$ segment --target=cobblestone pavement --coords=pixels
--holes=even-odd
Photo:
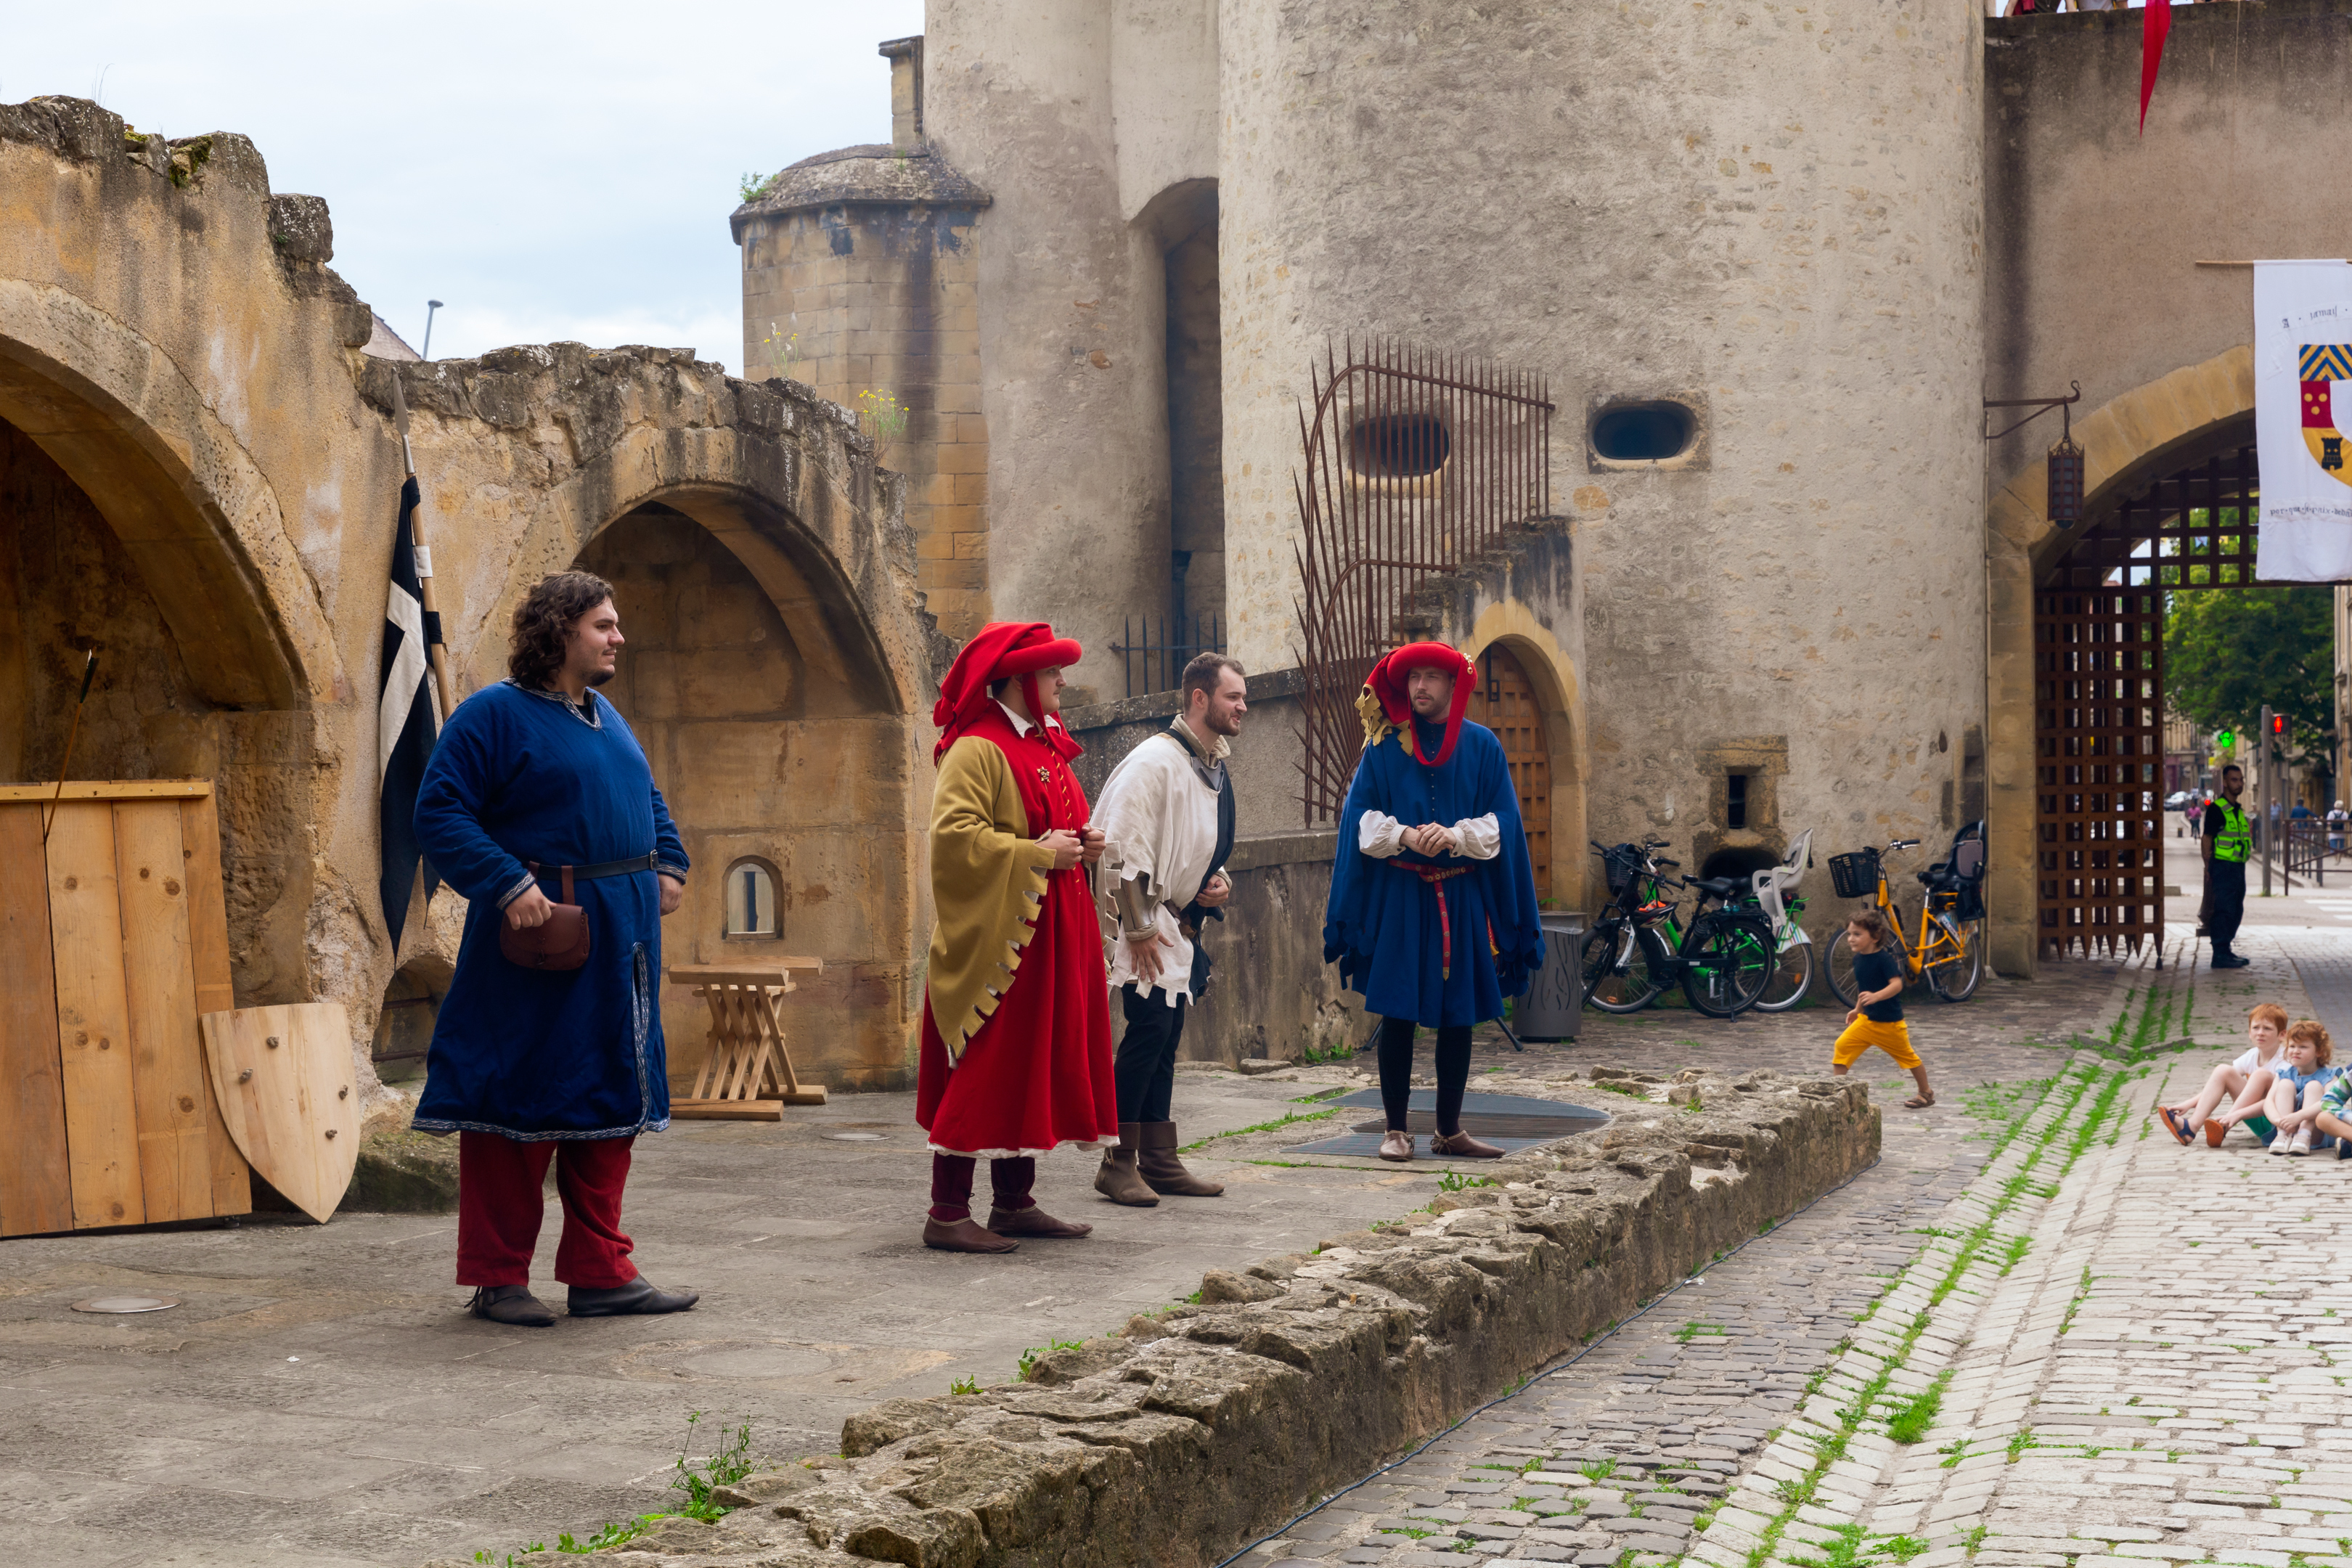
[[[2287,1568],[2352,1568],[2352,1436],[2338,1424],[2352,1363],[2352,1243],[2332,1221],[2352,1163],[2273,1158],[2242,1132],[2218,1150],[2180,1148],[2150,1120],[2153,1105],[2194,1090],[2215,1058],[2238,1047],[2245,1007],[2263,999],[2324,1018],[2352,1050],[2352,928],[2298,897],[2259,906],[2239,945],[2254,965],[2225,975],[2197,966],[2191,883],[2160,969],[2147,952],[2116,965],[2073,963],[2032,987],[1988,988],[1977,1004],[1919,1010],[1923,1053],[1950,1087],[1926,1114],[1888,1110],[1883,1163],[1664,1299],[1572,1365],[1459,1426],[1426,1450],[1254,1552],[1411,1568],[1474,1558],[1705,1568],[2010,1565],[2091,1568],[2207,1561]],[[1801,1014],[1752,1031],[1753,1065],[1817,1068],[1824,1037]],[[1559,1054],[1617,1060],[1635,1025],[1594,1031]]]

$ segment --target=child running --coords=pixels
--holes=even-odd
[[[1833,1075],[1844,1076],[1865,1051],[1875,1046],[1913,1074],[1918,1093],[1902,1103],[1908,1109],[1924,1109],[1936,1103],[1923,1063],[1910,1043],[1901,1001],[1906,964],[1884,913],[1875,907],[1865,907],[1850,916],[1847,940],[1854,956],[1855,1005],[1833,1047]]]
[[[2325,1110],[2325,1094],[2338,1074],[2330,1069],[2332,1045],[2328,1031],[2315,1020],[2305,1019],[2292,1024],[2286,1033],[2285,1060],[2276,1071],[2263,1112],[2275,1130],[2268,1150],[2273,1155],[2306,1156],[2313,1151],[2315,1121]],[[2318,1147],[2326,1148],[2334,1140],[2322,1134]]]
[[[2213,1119],[2225,1097],[2240,1109],[2237,1116],[2261,1123],[2251,1130],[2267,1141],[2272,1129],[2259,1115],[2276,1069],[2284,1064],[2284,1044],[2290,1016],[2275,1003],[2263,1003],[2249,1011],[2247,1027],[2249,1048],[2233,1060],[2215,1066],[2200,1093],[2158,1109],[2162,1123],[2180,1145],[2189,1146],[2201,1125],[2209,1146],[2221,1147],[2229,1123]]]

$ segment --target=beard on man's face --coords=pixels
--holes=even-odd
[[[588,677],[588,684],[592,687],[599,687],[609,682],[616,674],[616,669],[608,668],[595,670]]]

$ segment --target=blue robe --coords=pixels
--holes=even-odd
[[[1326,962],[1338,962],[1344,985],[1362,994],[1370,1012],[1432,1026],[1469,1025],[1501,1016],[1504,996],[1522,994],[1544,956],[1544,941],[1518,802],[1499,741],[1484,726],[1465,720],[1454,753],[1441,766],[1426,767],[1404,749],[1401,730],[1364,752],[1343,808],[1324,935]],[[1494,813],[1500,831],[1499,853],[1488,861],[1402,851],[1393,861],[1473,868],[1433,885],[1362,852],[1359,829],[1366,810],[1381,811],[1409,827],[1434,822],[1444,826]],[[1453,947],[1450,976],[1445,973],[1437,900],[1445,898]],[[1426,726],[1424,753],[1435,755],[1443,727]]]
[[[651,870],[574,882],[574,900],[585,909],[592,939],[590,960],[574,972],[539,972],[509,963],[499,951],[500,900],[530,876],[523,861],[584,866],[652,854],[682,880],[689,864],[643,752],[615,708],[591,692],[600,727],[590,727],[566,701],[501,682],[461,702],[442,731],[418,792],[416,837],[438,874],[469,901],[455,976],[439,1009],[415,1126],[425,1131],[484,1131],[523,1141],[624,1137],[668,1126],[669,1099],[657,989],[661,973],[658,876]],[[560,880],[546,877],[540,886],[551,898],[561,897]]]

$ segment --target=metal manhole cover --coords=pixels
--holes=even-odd
[[[822,1137],[833,1141],[854,1142],[884,1141],[886,1134],[865,1131],[824,1132]]]
[[[180,1303],[174,1299],[134,1295],[95,1298],[73,1303],[70,1310],[79,1312],[104,1314],[137,1314],[170,1309]]]

